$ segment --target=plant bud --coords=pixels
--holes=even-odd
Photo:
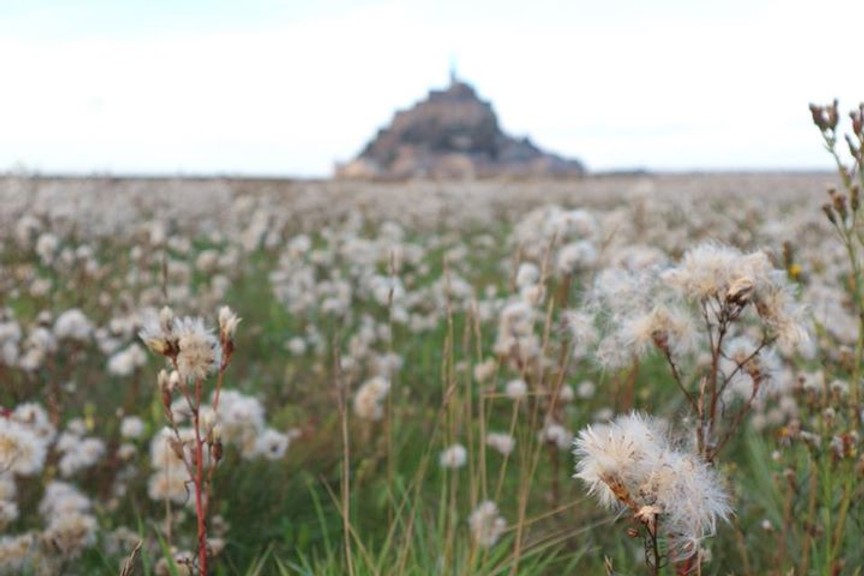
[[[201,420],[201,429],[205,437],[210,438],[212,437],[213,430],[216,425],[217,417],[215,413],[209,410],[207,411],[202,411]]]
[[[218,318],[220,334],[220,340],[223,342],[233,341],[237,327],[241,320],[228,306],[222,306],[218,313]]]
[[[161,369],[157,376],[157,382],[158,388],[164,393],[166,390],[169,394],[173,391],[173,387],[168,373],[165,369]]]
[[[651,333],[651,337],[654,344],[658,349],[665,353],[669,353],[669,345],[668,332],[664,330],[655,330]]]
[[[184,460],[184,456],[183,443],[176,438],[173,437],[169,439],[169,446],[178,459],[182,461]]]
[[[166,306],[161,309],[159,316],[160,327],[164,335],[172,334],[173,328],[174,314],[171,308]]]
[[[825,120],[823,107],[810,103],[809,107],[814,124],[823,132],[827,129]]]
[[[827,120],[828,126],[831,131],[835,130],[837,126],[839,121],[838,100],[835,98],[833,102],[830,106],[826,107],[827,116]]]
[[[852,121],[852,127],[853,133],[861,139],[864,139],[864,103],[858,105],[859,106],[858,110],[854,110],[850,112],[850,117]]]
[[[211,445],[212,455],[214,462],[218,463],[222,459],[223,455],[223,445],[221,441],[217,439]]]
[[[753,281],[747,277],[742,277],[735,280],[728,288],[725,296],[727,303],[742,306],[746,305],[749,301],[755,287]]]

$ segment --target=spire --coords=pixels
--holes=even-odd
[[[450,84],[451,87],[455,85],[459,82],[457,77],[455,57],[451,56],[450,61],[450,68],[449,72]]]

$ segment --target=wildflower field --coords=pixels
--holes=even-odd
[[[863,183],[860,113],[849,140],[850,161],[837,150],[838,172],[782,174],[609,175],[566,181],[516,181],[369,183],[211,179],[51,179],[18,173],[0,181],[0,574],[449,575],[486,574],[861,574],[863,563],[861,356],[864,350],[860,187]],[[814,118],[829,148],[838,142],[836,108],[814,108]]]

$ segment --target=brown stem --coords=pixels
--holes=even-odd
[[[651,552],[654,559],[649,564],[652,576],[658,576],[660,569],[661,559],[658,540],[656,532],[652,532],[649,528],[649,536],[651,544]]]
[[[675,381],[679,388],[685,396],[693,412],[698,414],[698,408],[696,400],[693,396],[687,389],[679,370],[671,355],[671,352],[668,346],[661,347],[661,349],[668,364],[672,372]]]
[[[553,505],[557,507],[559,503],[560,487],[560,481],[559,477],[560,466],[559,451],[558,446],[554,444],[549,444],[549,454],[552,471],[551,498]]]
[[[204,441],[201,437],[200,428],[200,411],[203,380],[197,379],[195,385],[195,406],[192,413],[195,438],[195,472],[194,483],[197,524],[199,572],[202,576],[208,576],[207,555],[207,530],[206,526],[207,504],[204,500],[204,493],[206,489],[204,479],[204,468],[203,447]]]
[[[754,379],[751,395],[734,416],[731,420],[731,424],[725,432],[723,436],[711,450],[706,453],[706,460],[710,463],[722,449],[731,438],[741,424],[744,418],[752,408],[756,396],[758,392],[761,381],[761,377]]]
[[[333,345],[334,380],[336,386],[337,406],[340,422],[340,427],[342,446],[342,462],[340,495],[342,510],[343,543],[346,562],[349,575],[354,575],[354,570],[351,543],[350,503],[350,453],[347,398],[348,391],[342,377],[340,352],[337,338],[334,334]]]
[[[717,408],[719,398],[718,385],[719,364],[721,356],[723,341],[728,332],[729,324],[735,315],[730,316],[729,308],[716,296],[713,301],[717,311],[714,315],[717,321],[717,331],[715,340],[711,314],[709,310],[709,301],[705,300],[701,302],[702,314],[706,324],[711,352],[711,364],[709,373],[700,387],[700,395],[698,404],[700,408],[700,416],[699,445],[700,453],[707,461],[711,462],[709,456],[713,451],[710,444],[713,437],[716,424]],[[707,396],[708,408],[705,411],[705,402]]]

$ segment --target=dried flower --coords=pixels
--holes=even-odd
[[[122,437],[128,439],[138,439],[143,435],[145,428],[143,420],[139,417],[134,415],[124,417],[120,426],[120,432]]]
[[[65,311],[58,317],[54,325],[54,334],[60,339],[67,339],[81,342],[85,342],[89,340],[93,331],[93,325],[80,309],[75,308]]]
[[[564,450],[570,447],[573,441],[573,434],[563,426],[556,422],[549,422],[538,434],[540,440]]]
[[[47,453],[46,442],[36,434],[32,428],[15,421],[0,417],[0,470],[4,471],[8,470],[16,474],[24,476],[31,476],[41,471],[44,465]]]
[[[290,442],[286,434],[268,428],[261,433],[256,440],[256,451],[260,454],[271,460],[277,460],[282,458],[287,450]]]
[[[228,306],[222,306],[219,310],[218,317],[220,340],[223,342],[233,341],[238,326],[242,319],[237,316]]]
[[[588,484],[589,493],[596,494],[602,504],[610,507],[629,508],[636,516],[648,506],[653,514],[661,514],[660,529],[670,542],[670,554],[678,559],[689,557],[698,550],[698,541],[715,533],[717,518],[725,519],[730,514],[728,499],[715,472],[696,455],[674,449],[669,441],[665,427],[658,421],[634,413],[615,419],[611,424],[587,428],[581,431],[575,443],[575,454],[577,458],[576,476]]]
[[[524,400],[527,396],[528,390],[527,383],[522,379],[514,379],[507,382],[505,389],[505,393],[508,398],[515,401]]]
[[[450,446],[441,453],[439,461],[442,468],[457,469],[463,467],[467,462],[467,451],[463,445],[457,443]]]
[[[506,528],[507,524],[505,519],[500,515],[497,505],[491,501],[484,501],[479,504],[471,514],[469,518],[469,524],[472,537],[475,543],[481,547],[488,548],[495,545]]]
[[[221,346],[210,330],[206,329],[202,320],[187,317],[176,323],[177,345],[178,353],[176,359],[178,371],[182,380],[192,381],[205,378],[209,375],[219,370],[221,362]]]
[[[376,421],[381,419],[383,415],[383,408],[382,403],[386,399],[390,386],[389,381],[384,378],[379,376],[366,381],[360,388],[354,397],[353,405],[355,414],[362,419]]]
[[[491,432],[486,435],[486,444],[493,449],[503,455],[509,455],[512,451],[515,445],[515,440],[513,436],[507,433]]]

